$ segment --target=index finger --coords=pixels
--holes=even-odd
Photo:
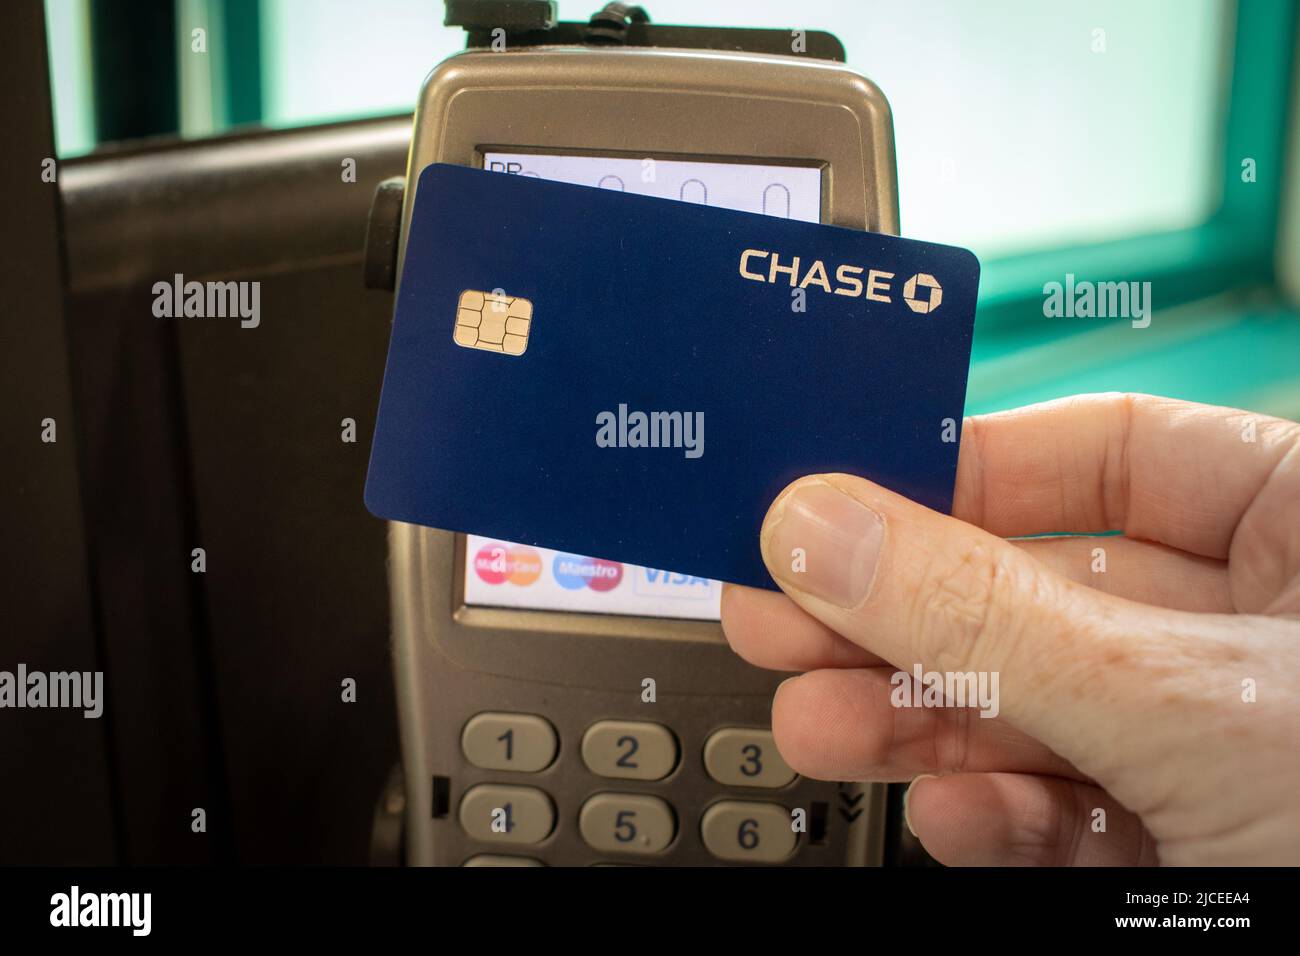
[[[1002,537],[1058,533],[1115,531],[1211,558],[1226,559],[1233,535],[1247,509],[1283,457],[1300,442],[1300,425],[1243,411],[1145,395],[1113,393],[1079,396],[968,419],[964,426],[952,515]]]

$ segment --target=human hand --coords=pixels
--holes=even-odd
[[[806,776],[834,780],[915,781],[908,795],[907,823],[932,855],[945,864],[1300,864],[1300,424],[1250,413],[1134,394],[1080,397],[967,420],[962,441],[952,518],[938,514],[865,480],[845,475],[809,476],[790,485],[771,506],[760,537],[766,564],[786,594],[729,586],[724,590],[721,621],[732,648],[757,666],[808,672],[782,683],[773,702],[773,732],[786,762]],[[925,671],[998,674],[999,716],[985,719],[973,708],[894,707],[890,677],[919,663]],[[1124,536],[1002,540],[1010,536],[1111,531]],[[795,571],[794,549],[803,549],[807,569]]]

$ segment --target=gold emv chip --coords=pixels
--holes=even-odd
[[[526,350],[533,311],[532,301],[519,297],[510,297],[499,293],[467,290],[461,293],[457,307],[454,340],[459,346],[520,355]]]

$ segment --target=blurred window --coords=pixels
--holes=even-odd
[[[906,234],[970,246],[983,257],[1191,226],[1206,219],[1219,202],[1223,119],[1232,5],[1221,0],[992,0],[919,0],[890,4],[845,0],[712,0],[647,0],[655,22],[823,29],[836,33],[848,51],[850,64],[880,85],[894,109],[903,228]],[[251,67],[261,79],[254,113],[266,125],[285,127],[410,110],[422,79],[436,62],[464,47],[463,32],[442,26],[442,5],[434,0],[176,0],[182,132],[194,136],[223,129],[232,122],[231,89]],[[88,114],[88,8],[95,0],[47,0],[60,153],[68,156],[93,148],[93,124]],[[259,64],[216,55],[237,30],[256,37]],[[561,0],[562,19],[586,19],[602,0]],[[208,30],[208,60],[189,53],[188,40],[195,26]]]

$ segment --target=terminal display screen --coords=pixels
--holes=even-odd
[[[465,536],[464,598],[466,605],[707,620],[718,620],[721,586],[718,581],[476,536]],[[484,151],[484,168],[508,174],[523,175],[814,222],[820,220],[822,173],[820,166],[706,161],[650,157],[638,158]]]

